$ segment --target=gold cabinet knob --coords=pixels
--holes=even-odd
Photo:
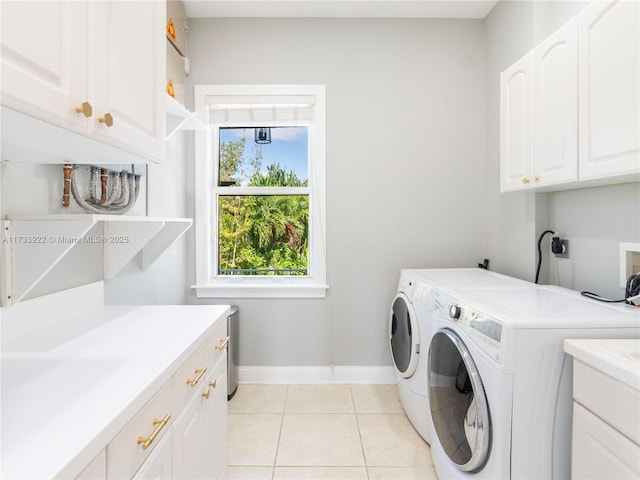
[[[525,185],[530,183],[530,182],[529,178],[525,177],[522,179],[522,183],[525,184]]]
[[[111,114],[109,113],[105,113],[104,115],[99,117],[98,120],[99,122],[104,124],[108,127],[111,127],[113,124],[113,118]]]
[[[208,390],[200,395],[206,399],[209,399],[210,393],[210,391]]]
[[[81,114],[85,117],[88,118],[92,116],[92,107],[90,103],[85,101],[82,104],[75,107],[75,111],[80,114]]]
[[[535,176],[533,179],[535,183],[539,182],[540,179],[539,176]]]
[[[212,381],[214,382],[209,382],[209,386],[213,388],[216,388],[217,384],[217,380]]]

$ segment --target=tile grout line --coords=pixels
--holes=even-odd
[[[370,479],[369,470],[367,460],[364,449],[358,416],[358,414],[355,403],[352,387],[352,385],[349,385],[349,391],[353,407],[354,415],[358,432],[358,435],[364,462],[365,469],[366,475],[368,480]]]
[[[288,398],[290,388],[290,384],[286,384],[286,390],[283,408],[282,409],[281,423],[277,441],[277,445],[274,459],[273,463],[271,479],[274,480],[275,476],[275,471],[277,464],[277,460],[280,447],[280,443],[281,441],[284,422],[285,417],[286,413]]]

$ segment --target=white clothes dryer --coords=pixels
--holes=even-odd
[[[455,269],[405,269],[401,270],[397,293],[392,303],[389,324],[389,343],[395,370],[399,397],[404,410],[415,429],[427,442],[431,444],[431,431],[429,415],[427,353],[432,331],[432,315],[436,288],[440,285],[456,285],[471,288],[490,288],[529,287],[531,283],[478,268],[459,268]]]
[[[428,345],[431,328],[431,312],[433,304],[433,298],[427,316],[421,311],[425,309],[423,305],[434,291],[432,286],[419,281],[419,276],[415,270],[402,270],[400,276],[398,291],[392,303],[389,324],[389,342],[392,360],[394,364],[399,398],[404,410],[417,432],[422,436],[425,441],[430,442],[430,429],[428,421],[427,377],[426,364],[422,359],[421,350],[421,345]],[[416,313],[415,305],[416,293],[419,297],[417,306],[420,316]]]
[[[563,340],[567,338],[640,338],[640,312],[637,308],[610,306],[587,299],[572,291],[556,287],[531,286],[519,289],[450,289],[445,286],[436,292],[433,317],[433,333],[428,356],[430,419],[433,431],[431,450],[435,468],[439,479],[555,479],[570,477],[572,401],[572,363],[563,350]]]

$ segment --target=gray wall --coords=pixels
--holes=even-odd
[[[325,300],[227,300],[241,306],[240,362],[244,365],[390,365],[387,337],[389,307],[396,290],[399,270],[404,267],[475,266],[486,253],[485,70],[484,29],[481,21],[325,19],[192,19],[189,37],[191,64],[190,84],[293,83],[326,84],[327,105],[327,276],[330,289]],[[190,264],[189,279],[195,278]]]
[[[193,241],[192,237],[193,233],[189,230],[173,244],[146,270],[141,270],[141,261],[140,254],[130,262],[116,278],[105,282],[105,303],[112,304],[186,304],[190,285],[187,276],[187,248]],[[166,141],[164,163],[160,165],[149,165],[147,170],[148,204],[148,215],[156,217],[190,217],[186,192],[189,186],[187,170],[187,144],[193,142],[193,133],[178,131]]]
[[[543,194],[499,193],[499,73],[574,15],[587,2],[500,2],[484,21],[288,19],[192,19],[190,35],[191,84],[202,83],[322,83],[327,85],[327,197],[328,291],[326,300],[220,300],[241,305],[240,360],[244,366],[388,365],[387,316],[400,268],[473,266],[488,255],[493,270],[528,279],[535,277],[535,245],[540,232],[551,227],[571,241],[571,260],[544,260],[541,278],[556,283],[556,270],[563,286],[594,291],[613,297],[622,295],[618,283],[618,242],[640,242],[640,183]],[[187,293],[195,280],[194,238],[192,229],[146,271],[140,270],[138,258],[106,286],[106,303],[201,303]],[[179,133],[167,143],[168,155],[164,166],[149,166],[149,214],[160,216],[194,216],[194,183],[192,133]],[[22,212],[50,213],[61,193],[61,175],[54,166],[0,166],[2,214]]]
[[[521,193],[499,194],[499,74],[583,9],[590,2],[572,1],[532,2],[500,1],[486,18],[487,84],[487,150],[488,208],[490,213],[489,254],[494,270],[533,280],[535,273],[537,237],[546,229],[554,230],[570,240],[570,259],[548,259],[550,236],[545,237],[543,245],[544,259],[540,283],[553,283],[577,290],[590,290],[609,297],[622,298],[623,289],[618,286],[618,242],[640,242],[640,184],[626,184],[543,194]]]

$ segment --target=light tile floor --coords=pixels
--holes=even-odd
[[[249,480],[311,479],[316,480],[386,480],[390,479],[433,480],[437,478],[432,462],[430,448],[413,428],[402,409],[395,385],[252,385],[242,384],[228,405],[229,419],[229,448],[227,478]]]

